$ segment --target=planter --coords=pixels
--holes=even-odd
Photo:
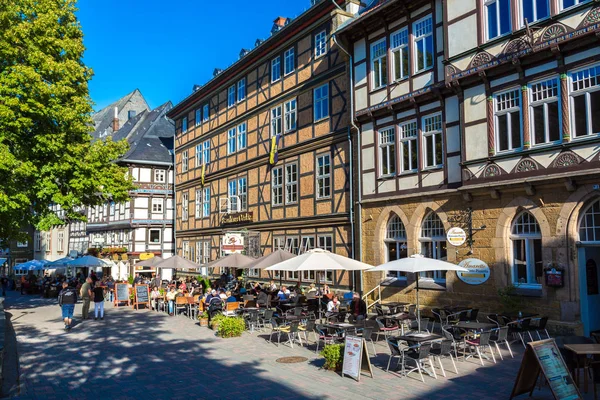
[[[208,318],[201,318],[203,319],[199,319],[200,326],[203,327],[207,327],[209,322]]]

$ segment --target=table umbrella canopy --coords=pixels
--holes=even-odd
[[[200,265],[195,263],[180,256],[176,255],[168,258],[152,266],[169,269],[185,270],[196,269],[200,268]]]
[[[156,257],[139,262],[134,265],[138,266],[154,266],[164,260],[164,259],[159,256],[154,256]]]
[[[243,267],[250,269],[264,269],[279,263],[296,257],[296,255],[288,251],[279,249],[265,256],[259,258],[253,261],[249,264]]]
[[[59,268],[63,268],[67,266],[67,263],[74,260],[73,258],[69,257],[63,257],[48,264],[47,267],[51,269]]]
[[[468,271],[467,269],[451,263],[444,261],[425,257],[419,254],[408,257],[392,261],[391,261],[368,270],[367,272],[384,272],[391,271],[415,273],[433,271],[439,271],[443,270],[450,271]]]
[[[13,267],[15,270],[20,269],[31,271],[40,271],[46,269],[46,265],[50,263],[46,260],[31,260],[24,263],[16,265]]]
[[[103,260],[99,258],[89,255],[87,255],[80,258],[75,259],[65,264],[68,267],[107,267],[111,265]]]
[[[315,271],[338,270],[353,271],[366,270],[373,268],[371,265],[340,255],[321,249],[312,249],[298,256],[278,263],[264,269],[267,271]]]
[[[233,253],[227,256],[208,263],[205,266],[209,268],[221,267],[238,268],[248,268],[247,265],[255,261],[256,259],[244,255],[240,253]]]

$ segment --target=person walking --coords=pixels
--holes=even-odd
[[[85,283],[81,286],[80,292],[82,299],[82,320],[88,319],[91,299],[93,298],[92,285],[92,279],[88,277]]]
[[[70,287],[67,282],[63,282],[62,289],[59,294],[58,299],[58,303],[61,307],[62,311],[62,317],[64,321],[65,325],[65,330],[70,330],[71,328],[72,320],[74,312],[75,305],[77,301],[77,294],[76,290]]]
[[[93,290],[94,302],[94,320],[97,320],[99,316],[102,321],[104,317],[104,288],[100,286],[95,286]]]
[[[0,276],[0,283],[2,291],[2,297],[6,297],[6,291],[8,284],[8,279],[4,274],[1,278]]]

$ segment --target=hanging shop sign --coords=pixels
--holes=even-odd
[[[249,222],[253,222],[253,212],[241,212],[243,213],[226,214],[222,216],[221,221],[221,225],[229,225],[245,223]]]
[[[227,254],[238,253],[242,252],[244,249],[244,239],[243,235],[235,233],[228,233],[223,236],[222,243],[222,251]]]
[[[468,269],[468,272],[460,271],[456,272],[459,279],[464,282],[471,285],[478,285],[482,284],[488,280],[490,275],[490,269],[488,265],[483,261],[478,259],[472,258],[467,259],[463,260],[459,263],[459,266]]]
[[[463,229],[458,227],[453,227],[448,230],[447,235],[447,242],[456,247],[463,245],[465,243],[467,235]]]
[[[140,253],[139,256],[139,260],[142,261],[150,259],[154,257],[156,255],[153,253],[147,252],[145,253]]]

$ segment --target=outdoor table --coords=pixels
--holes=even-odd
[[[393,337],[399,341],[404,341],[409,343],[409,346],[412,342],[414,344],[443,339],[443,337],[437,334],[423,333],[419,333],[415,334],[410,334]]]
[[[589,355],[600,355],[600,344],[565,344],[564,348],[569,350],[573,352],[577,357],[575,357],[577,361],[577,369],[581,368],[580,363],[580,359],[583,359],[584,365],[583,364],[584,374],[584,392],[587,393],[588,387],[588,376],[589,362],[590,360]],[[579,373],[577,373],[575,377],[575,382],[579,387]]]
[[[411,303],[399,302],[385,302],[387,303],[382,303],[382,307],[387,307],[391,312],[394,308],[397,311],[398,308],[403,308]]]
[[[453,325],[453,327],[457,327],[458,328],[470,331],[479,331],[488,330],[490,329],[497,328],[497,325],[492,323],[484,323],[464,321],[462,321],[458,323]]]
[[[326,324],[321,324],[319,325],[325,328],[337,330],[345,335],[348,330],[354,330],[366,328],[364,323],[324,323]]]
[[[518,315],[518,313],[501,314],[503,316],[508,318],[512,321],[520,320],[539,316],[539,314],[535,313],[530,313],[524,312],[526,313],[521,313],[521,316]]]

